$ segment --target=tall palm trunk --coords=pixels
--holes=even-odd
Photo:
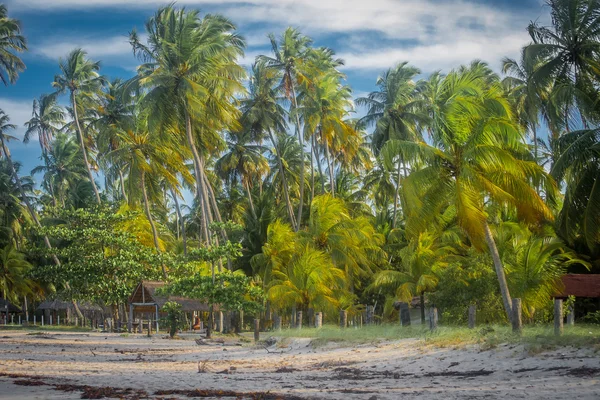
[[[299,186],[299,204],[297,218],[297,222],[295,227],[295,231],[298,231],[301,225],[303,209],[304,198],[305,174],[305,164],[304,166],[305,158],[303,139],[302,134],[300,128],[300,122],[298,112],[295,112],[296,131],[298,138],[300,146],[301,160],[300,181]],[[294,109],[297,110],[297,101],[294,82],[291,80],[292,99],[293,101]]]
[[[156,249],[158,253],[161,253],[159,242],[158,232],[154,221],[151,214],[149,204],[145,179],[145,171],[142,170],[141,175],[141,183],[144,205],[144,209],[148,220],[150,224],[153,236],[153,241]],[[161,266],[164,279],[167,279],[166,265],[162,264]]]
[[[315,158],[317,165],[320,177],[321,185],[321,195],[325,194],[325,187],[324,174],[322,168],[321,162],[320,161],[317,143],[315,138],[315,146],[313,150],[314,150]]]
[[[310,164],[311,170],[311,191],[310,204],[312,204],[314,197],[315,178],[314,169],[315,155],[314,157],[315,138],[314,140],[315,135],[313,134],[311,137],[311,160]]]
[[[119,167],[119,172],[120,188],[122,196],[126,203],[128,203],[128,197],[126,193],[124,182],[124,177],[121,169]]]
[[[4,137],[0,135],[0,144],[10,168],[20,193],[28,211],[32,219],[38,228],[42,227],[38,217],[28,198],[22,185],[19,177],[12,161],[11,154],[5,142]],[[43,239],[46,247],[51,251],[52,246],[47,235],[43,234]],[[79,318],[84,318],[76,302],[72,301],[75,310]],[[61,265],[60,261],[56,255],[52,253],[52,259],[56,266],[60,267]],[[69,286],[68,281],[65,286]]]
[[[485,221],[484,228],[485,238],[491,254],[498,279],[504,307],[509,321],[512,321],[512,300],[509,291],[504,270],[497,247],[488,224]]]
[[[177,196],[174,191],[173,188],[169,187],[170,193],[173,199],[175,204],[176,212],[180,226],[182,238],[183,246],[183,250],[184,256],[187,256],[187,240],[186,233],[185,222],[183,219]]]
[[[330,153],[328,144],[326,142],[325,146],[326,158],[328,165],[329,174],[330,180],[330,191],[332,196],[335,196],[335,184],[333,172],[333,161],[331,156],[330,158]]]
[[[77,126],[80,145],[84,160],[85,166],[87,170],[89,178],[91,184],[98,204],[101,204],[101,200],[99,194],[99,192],[95,183],[92,171],[89,163],[82,130],[79,121],[75,94],[72,90],[71,94],[71,98],[76,126]]]
[[[210,245],[210,236],[208,230],[208,218],[206,204],[207,199],[203,195],[203,190],[201,182],[203,176],[200,169],[200,157],[197,149],[195,145],[192,131],[191,120],[189,113],[186,108],[185,112],[186,126],[186,138],[191,151],[192,151],[195,176],[196,196],[202,213],[201,224],[203,234],[207,245]]]
[[[401,182],[401,161],[399,158],[398,162],[397,171],[397,182],[394,199],[394,207],[393,211],[392,228],[396,227],[397,216],[397,212],[399,204],[399,194]]]
[[[254,219],[257,220],[257,216],[253,202],[252,197],[252,195],[248,182],[243,182],[243,186],[245,187],[247,194],[250,207],[251,213]]]
[[[293,209],[290,201],[289,192],[287,181],[284,171],[283,164],[281,158],[277,149],[275,140],[271,131],[269,129],[269,136],[273,147],[276,153],[276,157],[278,162],[279,170],[281,176],[284,194],[285,199],[287,207],[287,209],[291,224],[293,229],[296,230],[296,222]]]

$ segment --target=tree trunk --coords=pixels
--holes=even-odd
[[[512,300],[509,291],[504,270],[498,251],[497,247],[488,224],[485,221],[484,226],[485,238],[491,254],[498,279],[501,293],[506,314],[509,321],[512,321]]]
[[[119,169],[120,183],[120,188],[122,196],[126,203],[128,203],[128,197],[125,190],[124,179],[123,174],[121,169]]]
[[[286,201],[287,209],[291,224],[293,229],[296,230],[296,222],[293,209],[290,201],[289,192],[287,181],[284,170],[282,161],[278,152],[277,149],[275,140],[271,131],[269,129],[269,136],[276,154],[277,159],[281,177],[285,200]]]
[[[299,117],[297,112],[295,113],[296,125],[296,130],[300,146],[302,163],[301,164],[300,176],[299,195],[299,205],[296,223],[295,231],[298,231],[300,228],[302,219],[304,196],[304,188],[305,184],[304,180],[305,176],[305,157],[303,141],[303,136],[300,129],[300,122]],[[292,79],[291,85],[293,100],[293,104],[296,111],[297,109],[297,102],[294,82]]]
[[[420,295],[421,316],[421,324],[424,325],[426,321],[425,320],[425,303],[424,292],[421,292]]]
[[[311,137],[311,161],[310,165],[311,171],[311,191],[310,204],[312,204],[314,197],[315,176],[314,171],[314,164],[315,160],[314,153],[314,146],[315,138],[314,133]]]
[[[156,249],[158,253],[161,253],[159,242],[158,232],[150,211],[149,203],[145,181],[145,171],[141,171],[141,181],[142,191],[144,203],[144,209],[148,220],[150,224],[153,236],[153,241]],[[164,279],[167,280],[167,275],[166,268],[163,263],[161,266]]]
[[[247,194],[250,207],[251,213],[254,219],[257,220],[257,215],[254,206],[251,193],[250,188],[247,182],[242,184],[245,187]]]
[[[74,92],[71,92],[71,98],[73,109],[75,122],[78,130],[79,135],[79,139],[80,145],[84,160],[85,166],[87,170],[89,178],[91,184],[98,204],[101,204],[101,200],[99,194],[99,192],[95,183],[92,171],[88,160],[86,148],[82,130],[79,122],[77,109],[77,105],[75,96]]]
[[[327,161],[329,173],[330,181],[330,192],[333,197],[335,197],[334,177],[333,176],[333,164],[331,161],[329,147],[326,143],[325,145],[326,161]]]
[[[316,161],[320,176],[321,186],[321,194],[322,196],[325,192],[325,186],[324,175],[319,157],[318,150],[318,145],[317,147],[315,142],[314,152]]]
[[[174,191],[171,187],[169,187],[170,193],[174,201],[177,215],[181,228],[181,232],[183,244],[183,248],[184,256],[187,256],[187,243],[185,223],[182,217],[181,211],[178,200],[177,196]]]
[[[399,158],[398,162],[397,171],[398,176],[397,179],[397,184],[395,192],[394,202],[393,215],[392,224],[392,228],[396,227],[397,216],[397,212],[399,203],[399,195],[401,180],[401,161]]]

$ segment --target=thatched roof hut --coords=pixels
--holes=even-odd
[[[166,302],[171,301],[179,303],[182,307],[182,311],[187,312],[192,312],[197,311],[202,312],[206,312],[210,310],[210,306],[202,301],[176,296],[166,296],[155,293],[157,289],[164,286],[165,282],[155,281],[141,281],[138,285],[130,297],[129,302],[133,309],[133,312],[154,312],[162,307]],[[219,310],[216,305],[213,310]]]
[[[72,302],[62,300],[58,299],[49,300],[47,299],[40,304],[37,308],[38,311],[43,311],[47,310],[56,311],[65,311],[74,309]],[[77,304],[79,308],[82,312],[93,312],[95,311],[102,312],[103,308],[98,305],[92,303],[86,302],[78,302]]]
[[[7,300],[5,299],[0,299],[0,313],[5,313],[8,309],[8,313],[17,313],[21,312],[21,308],[13,304]]]

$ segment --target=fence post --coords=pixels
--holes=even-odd
[[[274,326],[274,330],[277,331],[281,331],[282,327],[282,316],[280,315],[276,315],[275,317]]]
[[[301,329],[302,327],[302,311],[297,311],[296,318],[296,325],[297,329]]]
[[[410,326],[411,324],[411,320],[409,307],[408,303],[402,302],[400,304],[400,321],[402,326]]]
[[[433,331],[437,328],[438,322],[438,311],[436,307],[431,307],[430,309],[429,316],[429,320],[430,330]]]
[[[522,317],[521,298],[512,298],[512,327],[513,333],[520,335],[522,334]]]
[[[563,333],[563,303],[562,299],[555,299],[554,302],[554,332],[556,336],[561,336]]]
[[[574,305],[570,305],[568,308],[567,321],[567,325],[572,326],[575,324],[575,318],[574,309]]]
[[[347,311],[345,310],[340,310],[340,327],[342,328],[346,328],[347,324]]]
[[[366,310],[366,324],[368,325],[373,324],[374,320],[374,307],[371,305],[367,305]]]
[[[315,328],[317,328],[317,329],[322,327],[322,312],[317,312],[315,315]]]
[[[471,329],[475,328],[476,320],[476,307],[475,305],[471,305],[469,306],[468,315],[468,327]]]
[[[254,338],[255,342],[258,342],[260,339],[260,319],[256,319],[255,317],[254,322]]]

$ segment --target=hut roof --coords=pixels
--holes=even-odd
[[[8,307],[8,312],[11,313],[16,313],[21,311],[21,308],[4,299],[0,299],[0,312],[6,312],[7,305]]]
[[[155,293],[157,289],[164,286],[165,282],[155,281],[142,281],[136,288],[130,297],[129,302],[135,305],[157,305],[160,309],[167,301],[173,301],[179,303],[182,307],[182,311],[190,312],[195,311],[209,311],[209,305],[199,300],[191,299],[183,297],[173,296],[166,296]],[[215,311],[219,308],[215,306]]]
[[[37,310],[62,310],[73,309],[73,305],[71,302],[58,299],[51,300],[47,299],[40,304],[37,308]],[[77,302],[78,306],[81,311],[103,311],[102,307],[92,303],[86,302]]]
[[[560,294],[559,294],[554,297],[563,297],[572,296],[588,298],[600,298],[600,274],[566,274],[561,277],[563,285],[563,289]]]

